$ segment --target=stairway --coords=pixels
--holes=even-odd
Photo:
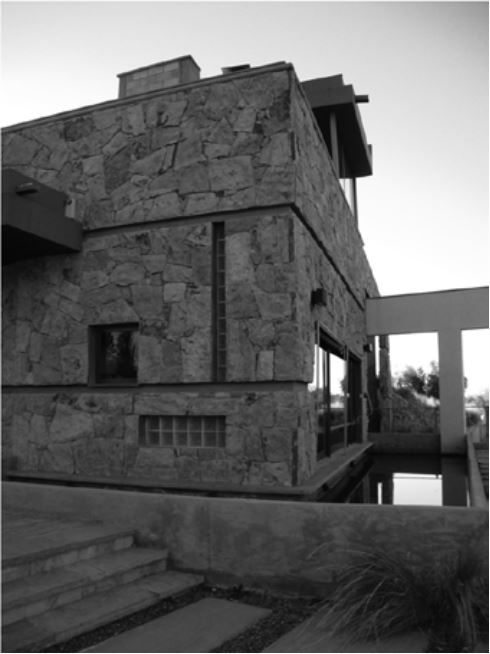
[[[147,607],[159,601],[201,584],[203,580],[199,576],[166,570],[167,551],[135,546],[133,531],[106,526],[96,523],[71,523],[49,520],[25,521],[4,540],[2,559],[2,652],[37,652]]]

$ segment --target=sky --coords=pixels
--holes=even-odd
[[[292,62],[300,81],[341,73],[357,94],[368,94],[371,102],[359,106],[369,144],[373,145],[373,176],[358,181],[359,225],[367,254],[382,295],[419,292],[488,285],[489,236],[488,229],[488,123],[489,109],[488,2],[282,2],[186,2],[172,2],[2,2],[2,126],[117,98],[117,73],[191,53],[201,69],[201,79],[220,74],[222,67],[246,63],[257,66],[278,61]],[[469,392],[475,393],[489,387],[485,371],[490,356],[488,330],[464,334],[465,371]],[[406,364],[428,366],[437,356],[433,335],[393,339],[392,356],[395,371]]]

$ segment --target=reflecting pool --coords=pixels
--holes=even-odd
[[[468,506],[468,491],[466,458],[459,456],[410,455],[373,455],[368,456],[351,469],[336,486],[328,490],[321,501],[326,502],[339,502],[400,505]]]

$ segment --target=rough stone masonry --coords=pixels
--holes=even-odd
[[[83,224],[83,249],[78,253],[34,258],[5,266],[3,278],[4,380],[4,451],[16,459],[19,470],[180,482],[184,486],[192,482],[290,486],[302,483],[316,471],[317,409],[307,388],[313,377],[315,326],[320,321],[338,341],[363,361],[363,390],[366,386],[364,298],[379,295],[356,226],[310,106],[291,65],[283,64],[244,71],[91,106],[7,128],[3,135],[3,164],[70,196],[74,218]],[[104,325],[136,325],[137,334],[137,380],[124,386],[93,383],[89,329]],[[183,443],[176,432],[173,443],[149,446],[143,439],[146,418],[163,416],[182,418],[224,416],[225,446]],[[223,233],[225,309],[221,308],[222,331],[217,330],[216,224]],[[226,340],[225,377],[218,380],[213,363],[218,336]],[[327,306],[311,306],[311,290],[321,287],[328,290]]]

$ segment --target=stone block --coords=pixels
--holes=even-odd
[[[81,412],[74,409],[69,405],[58,403],[53,420],[49,428],[49,437],[52,442],[63,442],[74,441],[78,439],[84,439],[93,437],[93,423],[92,416]]]
[[[146,130],[144,110],[141,104],[132,105],[126,106],[123,115],[123,130],[128,131],[132,134],[135,135],[143,134]]]
[[[89,176],[100,175],[103,173],[103,155],[94,155],[89,157],[82,160],[83,171],[85,175]]]
[[[70,119],[64,122],[64,137],[66,141],[76,141],[84,137],[89,136],[95,131],[95,123],[91,114],[84,116],[80,116],[73,119]]]
[[[177,100],[170,102],[166,102],[158,111],[158,124],[164,126],[179,126],[187,106],[187,102],[186,98],[181,100]]]
[[[265,293],[257,289],[256,289],[254,294],[259,310],[261,318],[266,321],[273,320],[287,320],[291,318],[292,306],[291,295],[288,293]]]
[[[104,157],[104,169],[105,187],[107,192],[110,193],[128,181],[130,177],[130,162],[131,152],[129,146],[125,146],[112,155]]]
[[[211,190],[216,191],[236,191],[243,188],[252,187],[254,184],[252,164],[250,156],[239,156],[231,158],[211,161],[209,164],[209,177]]]
[[[59,303],[59,309],[62,313],[76,321],[79,322],[83,321],[84,312],[81,304],[65,299],[61,299]]]
[[[227,286],[227,318],[257,318],[261,315],[260,313],[256,295],[254,291],[246,281],[231,283]]]
[[[132,299],[134,310],[139,317],[143,319],[157,319],[163,317],[163,293],[161,288],[148,285],[134,285],[131,287]]]
[[[265,457],[268,462],[283,462],[291,460],[292,452],[292,434],[290,429],[281,429],[276,427],[264,429],[263,433]]]
[[[181,342],[182,352],[182,372],[183,376],[182,381],[185,383],[210,381],[211,368],[210,333],[209,329],[202,329],[193,333],[192,336],[184,337]]]
[[[264,483],[278,484],[285,486],[291,486],[292,482],[291,473],[288,464],[285,462],[269,462],[264,464],[263,465],[263,479]]]
[[[233,123],[233,130],[236,132],[252,132],[256,121],[256,109],[253,107],[247,106],[240,110],[236,118]]]
[[[197,163],[184,168],[179,169],[179,193],[185,195],[189,193],[204,192],[209,191],[209,181],[207,167],[204,163]]]
[[[151,178],[158,176],[164,160],[165,153],[160,150],[141,157],[131,163],[131,170],[133,174],[136,174]],[[140,147],[139,153],[142,154],[143,152]],[[135,146],[133,144],[133,152]]]
[[[44,446],[48,443],[48,435],[47,422],[45,416],[34,414],[31,418],[28,434],[29,440],[34,441],[37,445]]]
[[[158,383],[162,372],[163,364],[161,340],[157,338],[140,334],[138,340],[138,381],[141,383]]]
[[[204,153],[207,160],[212,159],[223,158],[229,156],[231,149],[230,144],[208,143],[204,143]],[[242,154],[237,152],[233,154]]]
[[[146,220],[158,220],[168,218],[179,217],[182,213],[183,207],[182,202],[177,192],[168,192],[155,197],[149,211],[146,216]]]
[[[269,350],[258,352],[257,357],[256,370],[255,377],[257,381],[268,381],[273,379],[274,371],[274,351]]]
[[[110,281],[115,284],[121,286],[128,286],[134,284],[140,284],[143,280],[145,276],[145,270],[143,266],[133,262],[129,262],[127,263],[121,263],[114,268],[110,276]]]
[[[160,371],[160,381],[163,383],[178,383],[182,381],[183,370],[182,351],[181,344],[167,340],[161,342],[162,354],[162,367]]]
[[[227,235],[225,249],[225,259],[228,263],[226,273],[227,283],[240,282],[244,282],[253,283],[255,276],[255,272],[253,264],[250,259],[251,235],[249,232],[241,232]]]
[[[178,143],[180,139],[180,131],[178,127],[173,127],[159,126],[150,131],[150,145],[152,150],[155,150],[165,148],[170,145],[174,145]]]
[[[20,352],[26,352],[28,348],[31,334],[31,326],[29,322],[23,321],[18,321],[16,325],[15,351]]]
[[[170,282],[164,284],[163,291],[163,296],[164,302],[180,302],[184,300],[186,289],[187,284],[180,282]]]
[[[68,443],[50,443],[49,448],[40,450],[39,453],[39,462],[37,468],[39,471],[52,472],[61,472],[71,474],[74,472],[74,459],[71,445]]]
[[[291,158],[290,134],[286,132],[273,134],[266,146],[262,149],[259,160],[261,164],[279,167],[288,163]]]
[[[179,143],[178,142],[174,165],[175,170],[178,170],[200,162],[204,161],[203,146],[200,135],[199,133],[195,133]]]
[[[219,202],[219,207],[220,211],[232,211],[241,208],[247,208],[251,206],[255,206],[255,190],[254,186],[253,186],[231,192],[225,190],[224,196],[220,197]]]
[[[88,370],[88,354],[86,345],[65,345],[60,348],[60,355],[62,382],[65,384],[84,384],[87,382]]]
[[[187,196],[184,212],[186,215],[190,215],[204,213],[210,213],[216,211],[218,204],[218,199],[215,193],[212,193],[189,193]]]
[[[109,158],[128,145],[128,137],[119,131],[103,146],[102,151],[104,156]]]

